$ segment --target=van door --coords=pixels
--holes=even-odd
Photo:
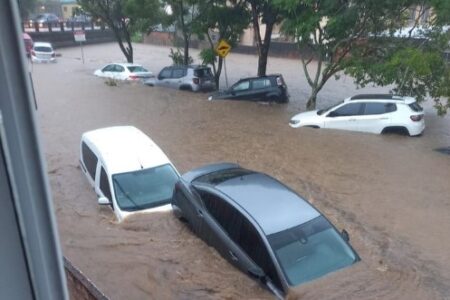
[[[158,75],[155,85],[166,87],[169,87],[172,71],[172,68],[170,67],[165,67],[167,68],[163,68]]]

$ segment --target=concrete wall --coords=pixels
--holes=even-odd
[[[56,31],[52,32],[26,32],[30,35],[34,42],[38,41],[41,42],[50,42],[56,48],[72,46],[79,45],[75,41],[73,32],[71,31],[59,32]],[[113,33],[109,30],[85,30],[86,40],[85,44],[92,44],[110,42],[115,41]]]
[[[70,299],[83,300],[109,300],[88,278],[78,269],[66,258],[64,256],[64,265],[67,281],[67,286],[69,293]]]

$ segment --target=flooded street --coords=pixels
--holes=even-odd
[[[299,287],[290,294],[288,298],[317,299],[450,299],[450,156],[439,153],[432,149],[450,146],[450,116],[438,118],[430,103],[425,103],[427,127],[423,136],[377,135],[341,131],[291,128],[287,124],[292,115],[304,109],[309,90],[298,60],[269,58],[268,73],[283,73],[292,98],[288,105],[273,105],[228,101],[207,101],[207,95],[134,84],[122,84],[113,88],[91,74],[106,63],[124,60],[115,43],[84,47],[86,65],[81,64],[79,48],[61,49],[58,64],[34,65],[32,69],[38,108],[38,120],[48,171],[63,253],[111,299],[273,299],[273,295],[221,258],[219,254],[193,235],[188,228],[170,213],[135,216],[118,225],[109,207],[99,207],[94,193],[78,166],[80,135],[87,130],[116,125],[134,125],[151,137],[166,153],[181,173],[204,164],[216,162],[236,162],[247,168],[268,173],[286,184],[310,201],[340,229],[344,228],[350,233],[351,243],[363,260],[352,267]],[[387,89],[371,87],[358,92],[349,77],[342,76],[339,81],[330,80],[318,98],[320,108],[357,93],[368,92],[387,92]],[[135,62],[140,63],[156,74],[162,67],[170,64],[169,48],[137,44],[135,51]],[[232,53],[226,60],[230,84],[241,77],[255,74],[257,57]],[[192,57],[197,58],[197,52],[192,49]]]

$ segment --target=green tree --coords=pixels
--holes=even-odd
[[[271,42],[271,38],[274,26],[282,21],[283,17],[278,6],[274,5],[274,0],[246,0],[250,7],[251,15],[251,20],[254,31],[258,57],[258,64],[257,75],[262,76],[266,75],[267,64],[269,51]],[[261,24],[265,25],[264,37],[261,36]]]
[[[160,14],[160,4],[158,0],[77,0],[83,10],[91,14],[94,18],[98,18],[107,25],[112,30],[121,50],[125,56],[128,62],[133,62],[133,48],[131,38],[134,30],[144,30],[151,31],[152,26],[158,23]]]
[[[175,25],[176,30],[180,32],[182,36],[183,40],[184,57],[183,64],[188,66],[189,62],[189,49],[191,38],[193,31],[193,25],[196,21],[198,17],[199,13],[198,4],[202,2],[201,0],[163,0],[166,7],[170,7],[171,14],[168,15],[165,22],[166,25],[172,24]]]
[[[307,102],[307,109],[314,109],[316,105],[316,97],[327,81],[343,70],[356,77],[356,83],[363,85],[372,82],[382,85],[394,84],[399,92],[420,96],[432,91],[425,84],[412,88],[419,76],[423,76],[427,70],[434,75],[428,77],[428,83],[433,78],[439,82],[445,82],[445,72],[442,65],[437,69],[432,66],[440,65],[437,61],[442,61],[442,48],[433,42],[438,40],[441,47],[445,42],[443,35],[435,31],[436,36],[433,40],[427,39],[425,43],[409,42],[395,37],[396,30],[404,26],[410,15],[410,8],[415,5],[417,1],[407,0],[400,1],[382,0],[334,1],[304,0],[300,1],[288,0],[276,0],[278,7],[284,11],[286,18],[283,23],[283,29],[287,34],[294,36],[301,50],[301,60],[307,81],[311,88],[311,94]],[[433,93],[443,93],[442,85],[433,89]],[[424,69],[418,64],[427,60],[428,68]],[[401,66],[406,72],[397,70]],[[442,3],[446,1],[430,0],[436,2]]]
[[[19,12],[22,19],[22,21],[29,17],[30,13],[34,10],[36,4],[36,0],[18,0],[18,2]]]
[[[199,5],[199,17],[194,25],[194,31],[200,38],[208,40],[209,48],[202,50],[201,55],[204,64],[210,64],[212,67],[217,88],[218,87],[223,64],[223,59],[216,54],[214,41],[223,39],[227,41],[232,47],[236,46],[244,29],[247,28],[250,21],[250,17],[245,1],[243,1],[211,0],[213,1],[206,1]],[[216,37],[213,41],[213,34]]]

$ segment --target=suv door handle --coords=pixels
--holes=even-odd
[[[232,260],[236,262],[238,261],[238,257],[235,255],[233,251],[229,250],[229,254]]]
[[[387,120],[390,118],[386,117],[383,117],[379,118],[379,120]]]
[[[356,121],[356,119],[352,119],[354,118],[350,119],[348,120],[350,121]]]

